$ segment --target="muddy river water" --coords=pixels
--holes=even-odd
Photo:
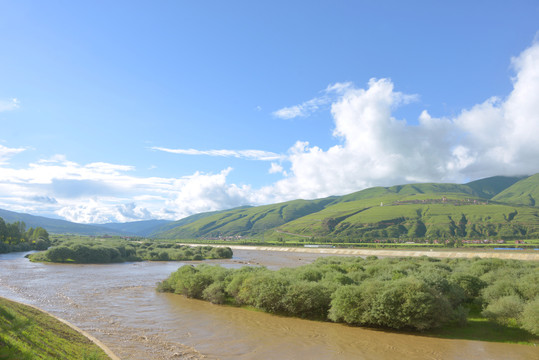
[[[260,359],[500,359],[539,359],[539,347],[471,341],[439,339],[416,335],[398,334],[328,323],[282,317],[236,308],[219,306],[197,300],[186,299],[179,295],[155,293],[155,284],[184,264],[176,262],[152,262],[99,265],[68,265],[31,263],[20,253],[0,255],[0,295],[37,306],[71,322],[98,338],[122,359]],[[285,266],[295,266],[312,262],[321,254],[288,253],[264,251],[234,250],[234,259],[208,262],[236,268],[245,264],[260,264],[275,269]]]

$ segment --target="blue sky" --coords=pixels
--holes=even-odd
[[[417,1],[270,1],[150,1],[7,1],[0,1],[0,174],[0,208],[90,223],[158,218],[177,219],[194,213],[238,206],[348,193],[371,186],[423,181],[463,182],[493,175],[533,174],[539,171],[539,146],[531,134],[539,132],[539,47],[537,40],[539,9],[538,1],[457,1],[447,2]]]

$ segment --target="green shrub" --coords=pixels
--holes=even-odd
[[[524,307],[524,302],[519,296],[515,295],[508,295],[498,298],[493,301],[482,311],[482,315],[492,320],[502,324],[507,324],[516,323],[516,319],[518,319],[523,311]]]
[[[526,304],[523,309],[520,320],[522,328],[526,330],[535,335],[539,336],[539,297],[538,297]]]

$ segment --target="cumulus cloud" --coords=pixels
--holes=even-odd
[[[290,176],[263,190],[268,194],[272,193],[282,200],[297,197],[310,198],[355,191],[369,186],[428,181],[462,181],[495,175],[508,175],[531,174],[539,171],[539,142],[536,137],[539,132],[539,44],[535,44],[511,61],[517,75],[513,78],[513,91],[504,99],[495,97],[462,112],[454,118],[434,118],[424,110],[419,117],[417,125],[410,125],[404,120],[396,119],[392,114],[393,109],[418,98],[395,91],[393,83],[388,79],[371,79],[366,90],[349,86],[342,89],[340,98],[332,103],[331,111],[335,124],[334,135],[341,143],[325,150],[300,140],[289,150]]]
[[[243,205],[252,202],[250,196],[252,189],[229,184],[225,180],[232,169],[228,168],[216,174],[197,172],[193,175],[177,178],[151,177],[139,177],[129,174],[135,169],[131,166],[99,162],[83,165],[70,161],[64,156],[59,155],[51,158],[32,163],[25,168],[16,169],[0,166],[0,208],[7,208],[14,211],[32,212],[37,201],[41,204],[40,209],[50,211],[70,221],[86,223],[124,222],[157,218],[175,220],[196,213],[223,209]]]
[[[284,169],[280,164],[276,163],[271,163],[270,169],[267,171],[271,174],[278,173],[283,173],[284,171]]]
[[[220,150],[207,150],[185,149],[172,149],[160,147],[153,147],[150,149],[177,154],[188,155],[205,155],[209,156],[230,157],[241,158],[250,160],[271,161],[276,160],[282,157],[282,156],[276,153],[266,151],[258,150],[228,150],[224,149]]]
[[[233,168],[227,168],[217,174],[205,174],[198,172],[190,176],[179,179],[175,182],[174,186],[176,190],[174,200],[167,202],[167,209],[175,209],[177,218],[181,218],[191,214],[230,208],[252,203],[251,195],[253,191],[249,186],[238,186],[234,184],[228,184],[226,178]]]
[[[20,107],[20,102],[15,98],[11,98],[13,99],[5,100],[0,100],[0,112],[9,111],[15,110],[16,109]]]

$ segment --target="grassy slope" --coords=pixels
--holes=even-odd
[[[473,224],[489,224],[495,226],[502,224],[525,225],[536,223],[539,213],[538,209],[496,204],[482,205],[473,205],[473,197],[457,194],[447,194],[448,203],[422,204],[423,200],[428,201],[433,198],[432,194],[405,195],[401,196],[395,194],[377,198],[336,204],[314,214],[309,215],[288,223],[278,229],[287,232],[305,235],[324,235],[330,233],[337,234],[344,230],[353,227],[364,227],[369,224],[375,224],[383,226],[402,222],[405,226],[416,220],[420,220],[426,225],[427,229],[432,226],[442,228],[447,228],[453,223],[458,226],[463,214],[467,221],[466,227],[470,229]],[[330,232],[324,229],[324,221],[328,218],[334,218],[338,222],[334,231]],[[510,215],[516,211],[516,215],[509,221]],[[406,203],[410,201],[419,201],[419,203]],[[462,204],[468,204],[467,199],[471,200],[467,206]],[[385,206],[379,206],[382,201]],[[396,206],[395,201],[401,202]]]
[[[88,339],[65,324],[34,308],[26,306],[0,298],[0,359],[51,359],[88,359],[110,359],[101,349]]]
[[[517,204],[539,207],[539,173],[519,181],[493,197],[494,201]]]
[[[536,208],[522,207],[518,199],[500,199],[496,194],[508,187],[524,190],[524,188],[539,189],[539,174],[519,181],[518,177],[494,177],[475,181],[465,185],[428,183],[369,188],[349,195],[309,201],[299,200],[278,204],[222,211],[154,235],[161,238],[189,238],[237,235],[255,235],[274,230],[281,234],[286,233],[307,236],[332,235],[358,236],[357,230],[370,223],[373,229],[382,229],[393,224],[400,224],[408,228],[417,220],[422,221],[433,236],[454,233],[461,223],[465,223],[464,229],[468,235],[484,233],[486,227],[500,229],[501,225],[515,230],[520,226],[538,225],[539,214]],[[327,219],[334,221],[333,227],[328,230]],[[499,202],[485,204],[490,197]],[[442,197],[448,199],[446,203],[441,202]],[[475,200],[483,205],[474,204]]]
[[[497,176],[487,178],[474,181],[466,184],[468,186],[473,189],[478,196],[486,199],[490,199],[511,186],[517,182],[528,177],[515,177]]]
[[[202,219],[219,214],[240,209],[247,209],[251,207],[246,206],[245,207],[241,207],[222,211],[218,211],[206,212],[192,215],[187,217],[161,226],[153,231],[149,236],[158,236],[171,230],[177,228],[181,227]]]
[[[185,238],[204,237],[209,236],[214,237],[219,236],[257,234],[276,227],[285,223],[314,212],[320,211],[327,204],[333,201],[333,197],[324,199],[308,201],[304,200],[298,200],[276,204],[254,207],[234,209],[229,211],[219,212],[179,227],[164,232],[156,235],[160,238]]]

